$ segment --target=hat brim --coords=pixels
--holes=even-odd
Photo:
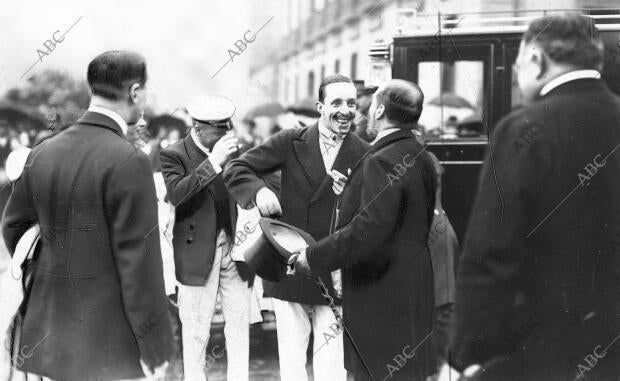
[[[316,242],[308,233],[296,227],[277,220],[262,217],[259,222],[262,233],[258,239],[248,248],[244,254],[245,262],[257,275],[266,280],[274,282],[279,282],[287,277],[287,266],[288,260],[294,251],[303,248],[298,246],[305,244],[305,247]],[[297,245],[293,248],[291,245]]]

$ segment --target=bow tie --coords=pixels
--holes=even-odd
[[[335,143],[338,143],[343,141],[346,135],[342,136],[334,133],[329,135],[328,135],[321,133],[322,136],[326,139]]]

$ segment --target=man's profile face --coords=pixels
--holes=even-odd
[[[317,108],[321,116],[321,120],[325,126],[335,133],[343,135],[349,132],[355,117],[356,107],[356,91],[355,86],[351,83],[345,82],[329,83],[325,88],[325,98],[323,102],[319,102]]]
[[[132,144],[137,145],[142,145],[149,140],[146,133],[146,129],[147,123],[141,114],[136,124],[130,123],[128,124],[127,135],[127,140],[131,142]]]
[[[369,108],[367,118],[368,116],[367,132],[368,136],[373,139],[377,136],[378,132],[377,127],[377,117],[376,112],[379,106],[376,94],[380,93],[384,89],[382,87],[376,91],[372,96],[372,101]]]
[[[128,124],[137,124],[139,120],[144,113],[147,101],[148,94],[146,88],[146,84],[142,85],[137,83],[130,86],[129,91],[128,100],[131,106],[130,120],[127,121]]]
[[[369,108],[373,98],[372,94],[366,94],[359,97],[358,102],[358,112],[359,112],[363,115],[368,115]]]
[[[540,91],[544,84],[542,74],[541,58],[544,56],[536,45],[532,43],[526,44],[522,41],[520,45],[519,52],[515,62],[515,70],[519,87],[526,101],[529,102],[537,98]]]

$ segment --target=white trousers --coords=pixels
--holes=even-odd
[[[205,286],[191,286],[179,285],[178,303],[180,319],[182,324],[183,356],[184,372],[186,381],[206,381],[208,371],[214,364],[217,359],[223,356],[224,349],[216,345],[209,353],[205,353],[209,339],[211,322],[214,313],[217,295],[220,294],[225,323],[224,332],[226,341],[227,361],[227,381],[247,381],[249,377],[249,326],[251,290],[247,282],[242,280],[237,271],[235,263],[229,256],[229,244],[224,235],[220,233],[216,250],[213,267],[210,272]]]
[[[329,306],[319,305],[312,306],[280,300],[273,298],[273,305],[276,321],[281,381],[308,381],[308,376],[306,370],[306,356],[311,330],[314,335],[312,364],[315,381],[346,381],[347,373],[344,367],[343,342],[343,335]],[[309,318],[312,311],[312,319]]]

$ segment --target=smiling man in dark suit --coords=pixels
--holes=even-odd
[[[369,112],[368,132],[376,136],[369,151],[353,169],[350,180],[344,188],[340,223],[336,232],[312,245],[301,253],[295,267],[305,273],[319,274],[340,268],[344,269],[343,313],[348,329],[356,344],[355,349],[347,339],[345,350],[346,367],[355,375],[355,380],[423,380],[435,371],[431,342],[434,304],[432,264],[427,244],[435,203],[435,174],[431,158],[416,138],[413,131],[422,111],[423,93],[417,85],[403,80],[391,80],[376,91]]]
[[[457,279],[456,312],[456,332],[452,348],[452,366],[468,375],[481,366],[485,368],[473,378],[481,380],[617,380],[620,373],[619,351],[620,325],[620,151],[620,102],[600,78],[603,59],[603,46],[593,19],[579,15],[546,16],[533,21],[523,36],[515,66],[518,82],[528,104],[500,120],[490,145],[494,154],[485,161],[476,203],[473,207]]]
[[[42,245],[33,267],[34,276],[22,326],[21,348],[32,348],[32,356],[23,359],[20,370],[56,380],[113,380],[142,378],[147,373],[163,374],[172,350],[172,337],[168,314],[168,301],[165,293],[159,242],[156,195],[148,157],[126,140],[127,123],[136,123],[143,112],[146,100],[146,64],[143,57],[132,52],[114,51],[101,54],[89,63],[87,77],[92,94],[89,110],[73,125],[35,147],[28,158],[23,174],[16,182],[4,214],[2,225],[4,239],[11,252],[26,229],[37,223],[41,226]]]
[[[321,116],[318,122],[308,127],[288,130],[279,133],[263,144],[250,150],[237,159],[232,161],[225,172],[225,180],[230,191],[244,209],[256,205],[263,216],[281,214],[281,220],[305,230],[317,240],[329,234],[332,212],[336,197],[335,192],[340,192],[343,181],[333,181],[330,175],[333,169],[344,175],[367,150],[368,145],[355,135],[349,132],[355,115],[356,103],[356,90],[350,78],[339,75],[325,77],[320,86],[317,108]],[[300,276],[275,283],[264,281],[265,294],[274,298],[274,308],[278,333],[278,345],[280,364],[280,376],[283,381],[302,381],[307,379],[306,356],[310,334],[314,330],[314,344],[313,371],[315,380],[346,380],[346,373],[343,363],[342,335],[326,343],[325,334],[331,334],[337,326],[334,316],[314,281]],[[264,176],[281,169],[281,199],[266,185]],[[330,274],[326,273],[323,277],[331,295],[334,295]]]

